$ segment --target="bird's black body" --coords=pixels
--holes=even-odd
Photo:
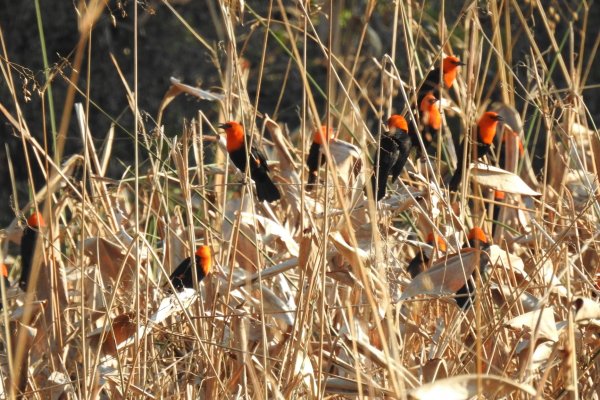
[[[408,159],[412,146],[413,146],[411,138],[404,131],[399,131],[392,137],[398,146],[398,150],[399,152],[396,161],[392,167],[390,172],[392,176],[392,182],[396,181],[400,175]]]
[[[423,251],[419,250],[417,254],[410,262],[406,269],[409,273],[412,279],[413,279],[417,276],[422,273],[426,270],[429,263],[429,257],[425,255]]]
[[[0,262],[0,266],[2,278],[0,278],[4,280],[4,286],[7,290],[9,288],[10,284],[10,282],[8,278],[8,270],[5,264],[1,264]],[[4,309],[3,308],[3,305],[2,300],[0,295],[0,310]]]
[[[432,146],[436,139],[437,131],[434,131],[433,134],[427,134],[430,128],[427,126],[422,127],[422,132],[417,131],[411,122],[409,125],[409,137],[411,142],[411,146],[416,149],[416,155],[417,159],[422,158],[422,149],[418,137],[419,134],[423,141],[427,154],[435,155],[435,147]]]
[[[418,92],[417,100],[417,104],[420,104],[425,95],[430,92],[438,99],[440,99],[440,92],[441,94],[440,85],[440,77],[441,75],[440,68],[437,67],[428,72],[424,82],[420,88]],[[442,79],[442,86],[443,84],[443,77]]]
[[[384,197],[386,193],[387,178],[395,165],[399,157],[399,147],[397,141],[390,136],[383,134],[380,140],[380,146],[379,151],[375,153],[374,162],[374,173],[372,177],[372,184],[373,192],[376,193],[376,200],[378,201]]]
[[[30,277],[36,243],[38,238],[38,231],[28,225],[24,230],[21,242],[21,276],[19,281],[19,285],[22,290],[26,292]]]
[[[317,182],[318,178],[318,173],[319,167],[325,162],[325,157],[321,153],[321,146],[318,142],[313,142],[310,147],[309,152],[307,158],[307,164],[309,172],[306,188],[307,191],[311,191],[314,187]]]
[[[474,304],[476,293],[474,280],[476,276],[475,272],[473,272],[466,282],[456,293],[456,297],[455,299],[459,308],[466,310]],[[486,270],[490,260],[487,252],[489,251],[490,245],[486,243],[481,243],[478,241],[471,240],[463,247],[477,247],[481,250],[479,267],[479,274],[482,275]]]
[[[169,279],[172,283],[175,289],[180,292],[185,288],[194,288],[193,273],[191,260],[190,256],[182,261],[172,273]],[[205,274],[204,270],[201,266],[202,260],[199,256],[194,256],[195,261],[196,271],[199,283],[205,278]]]
[[[449,190],[456,191],[462,179],[463,167],[463,150],[464,140],[462,141],[458,149],[457,160],[457,167],[449,183]],[[477,147],[477,159],[480,159],[489,154],[491,150],[491,145],[479,141],[475,144]],[[479,127],[478,129],[478,138],[479,136]]]
[[[269,170],[265,156],[259,150],[253,146],[250,151],[247,158],[245,150],[245,145],[237,150],[229,152],[230,157],[235,166],[242,172],[246,171],[248,158],[250,163],[250,177],[255,181],[257,194],[259,201],[273,202],[281,198],[281,194],[269,176]]]

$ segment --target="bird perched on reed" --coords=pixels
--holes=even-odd
[[[311,191],[318,181],[319,169],[321,165],[325,162],[325,156],[323,153],[322,148],[333,136],[333,130],[329,128],[329,134],[327,134],[327,127],[324,125],[319,129],[314,132],[313,138],[306,161],[309,172],[306,187],[306,191]]]
[[[470,231],[467,237],[467,241],[463,247],[464,248],[470,247],[478,249],[482,251],[480,256],[479,271],[480,275],[483,274],[489,264],[489,258],[487,254],[491,245],[487,237],[482,229],[478,227],[473,227]],[[475,271],[467,280],[464,286],[461,287],[456,293],[456,302],[459,307],[466,310],[474,304],[476,291],[475,290]]]
[[[419,104],[420,104],[424,96],[431,92],[437,99],[441,99],[441,88],[450,89],[455,81],[460,66],[466,65],[458,58],[454,56],[447,56],[442,61],[442,73],[441,75],[439,66],[431,70],[427,75],[423,83],[419,89],[417,98]],[[442,83],[443,87],[440,87],[440,74]]]
[[[212,265],[212,259],[210,247],[206,245],[202,245],[197,248],[193,262],[190,257],[183,260],[172,273],[169,278],[174,288],[180,292],[185,288],[194,288],[193,272],[193,268],[196,268],[196,274],[199,283],[210,273]]]
[[[371,180],[373,191],[376,195],[377,202],[385,196],[388,175],[392,175],[393,182],[397,179],[401,173],[408,158],[412,144],[408,132],[408,124],[404,117],[397,115],[392,115],[387,121],[388,131],[383,133],[380,139],[379,148],[374,157],[374,173]]]
[[[242,172],[246,172],[248,166],[250,169],[250,176],[256,184],[256,190],[259,201],[273,202],[281,198],[280,192],[271,179],[269,175],[269,170],[266,158],[263,153],[254,146],[247,150],[247,143],[249,143],[245,136],[244,129],[242,125],[235,121],[231,121],[218,126],[226,131],[226,145],[227,151],[234,165]]]
[[[477,159],[480,159],[489,154],[491,150],[491,146],[496,134],[498,122],[502,121],[502,117],[496,112],[489,111],[483,113],[477,124],[477,140],[474,144],[477,150]],[[462,180],[463,170],[463,147],[468,141],[463,140],[458,149],[457,160],[457,167],[449,183],[449,189],[455,191]],[[471,156],[467,153],[467,157]]]
[[[447,250],[447,245],[444,239],[440,236],[431,232],[426,238],[426,243],[433,247],[432,251],[426,251],[421,248],[414,258],[408,263],[407,269],[412,279],[422,273],[429,268],[430,260],[434,258],[434,253],[436,250],[444,254]]]
[[[30,279],[36,244],[39,237],[39,231],[46,226],[42,215],[38,212],[34,212],[27,218],[27,225],[24,230],[21,242],[21,275],[19,281],[19,285],[22,290],[26,291]]]

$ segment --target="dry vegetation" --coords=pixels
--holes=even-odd
[[[58,129],[54,144],[35,141],[20,110],[20,95],[10,54],[1,53],[0,69],[15,102],[0,105],[0,112],[21,139],[28,161],[46,172],[46,182],[2,232],[0,256],[10,268],[11,287],[3,288],[1,372],[5,397],[24,390],[26,398],[313,398],[322,397],[453,398],[598,398],[600,306],[596,303],[600,212],[597,171],[600,166],[600,141],[581,96],[597,49],[587,54],[582,47],[588,33],[588,4],[566,1],[549,8],[537,2],[440,2],[439,19],[417,4],[365,1],[352,5],[363,10],[362,19],[348,19],[343,8],[320,2],[272,1],[261,15],[242,1],[215,1],[214,24],[220,26],[223,42],[211,43],[187,26],[211,57],[222,87],[199,89],[174,80],[153,119],[137,110],[137,81],[123,80],[121,89],[129,100],[136,160],[118,180],[106,176],[114,145],[111,131],[101,147],[95,147],[86,119],[95,111],[78,82],[89,36],[104,7],[103,0],[79,4],[80,41],[69,59],[72,73],[48,77],[72,82],[64,104],[55,106]],[[450,93],[446,93],[444,134],[439,144],[445,156],[423,162],[412,157],[399,181],[390,184],[387,197],[377,205],[363,189],[383,117],[406,109],[428,69],[445,54],[455,54],[467,63]],[[253,189],[228,160],[216,125],[225,120],[241,120],[272,161],[272,175],[284,194],[280,203],[258,204]],[[501,170],[478,165],[459,193],[448,193],[441,178],[455,161],[452,136],[469,135],[479,115],[492,108],[506,117],[492,160]],[[248,45],[263,56],[252,71],[258,94],[263,83],[284,91],[289,76],[270,77],[267,44],[276,45],[299,81],[296,95],[300,126],[289,128],[257,110],[258,99],[247,92],[249,68],[241,56]],[[457,252],[471,226],[481,226],[493,240],[490,271],[478,281],[474,308],[460,311],[452,297],[482,255],[476,251]],[[36,253],[34,280],[26,294],[17,288],[20,260],[7,243],[18,243],[25,218],[32,208],[39,208],[48,224]],[[194,290],[171,296],[164,289],[169,272],[199,244],[210,244],[214,255],[214,271]],[[199,112],[179,136],[167,136],[160,120],[172,99],[183,92],[210,102],[221,116],[217,120]],[[307,193],[305,160],[313,131],[323,123],[335,128],[318,190]],[[431,230],[445,237],[450,250],[433,262],[431,272],[411,282],[405,268]],[[61,154],[70,120],[76,120],[85,151],[65,158]],[[328,74],[320,87],[304,66],[321,62]],[[242,22],[254,26],[252,44],[235,37]],[[389,30],[373,28],[373,19],[389,18]],[[550,46],[542,48],[531,27],[534,23]],[[442,16],[449,7],[458,17],[448,26]],[[554,28],[568,16],[571,29],[557,33]],[[534,154],[542,157],[541,173],[533,172]],[[494,189],[506,192],[505,200],[494,200]],[[178,13],[165,2],[159,12]],[[517,60],[526,80],[516,75]],[[46,96],[44,86],[35,95]]]

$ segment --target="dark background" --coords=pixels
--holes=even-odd
[[[110,1],[93,32],[91,44],[91,98],[102,111],[92,106],[89,117],[90,128],[98,149],[102,146],[112,118],[118,124],[109,176],[118,179],[133,159],[132,117],[126,101],[125,91],[108,54],[114,54],[131,87],[133,82],[133,1]],[[159,105],[169,86],[169,77],[174,76],[188,84],[219,91],[219,75],[206,50],[187,30],[167,8],[157,1],[147,1],[140,10],[139,51],[139,106],[144,114],[146,129],[152,129]],[[21,106],[30,131],[42,144],[42,120],[39,87],[46,84],[34,0],[0,0],[0,24],[10,60],[14,65],[12,73],[17,86],[22,88],[18,101]],[[270,37],[259,106],[260,110],[293,127],[299,124],[301,81],[293,63],[281,106],[275,109],[290,59]],[[55,72],[61,69],[64,76],[70,76],[70,61],[79,36],[73,2],[40,0],[49,65]],[[15,169],[20,206],[24,205],[29,195],[27,175],[21,139],[4,117],[0,115],[0,203],[5,211],[0,214],[0,226],[15,218],[11,210],[11,184],[8,172],[6,147],[10,152]],[[394,5],[383,0],[377,5],[357,75],[374,91],[369,95],[378,96],[378,76],[369,59],[389,52]],[[365,0],[334,2],[339,17],[337,24],[341,39],[334,50],[350,65],[364,19]],[[251,14],[246,11],[243,23],[237,27],[238,49],[251,65],[249,93],[254,102],[264,31],[260,26],[255,25]],[[214,104],[186,96],[179,96],[168,108],[164,117],[165,132],[168,137],[180,134],[185,120],[196,118],[199,109],[215,120],[219,112]],[[196,31],[212,44],[219,41],[216,26],[205,1],[178,1],[170,2]],[[547,1],[545,5],[556,10],[557,37],[561,37],[579,3]],[[309,49],[310,59],[308,70],[323,88],[326,80],[326,62],[315,45]],[[59,75],[52,82],[57,128],[59,124],[66,91],[65,79]],[[591,1],[591,11],[586,43],[586,62],[598,33],[599,7]],[[523,34],[513,50],[514,72],[526,81],[526,71],[516,65],[529,55],[528,42]],[[83,144],[73,116],[66,143],[65,155],[81,152]],[[320,10],[315,1],[312,18],[326,44],[328,22],[324,15],[327,3]],[[427,2],[426,17],[422,22],[424,29],[434,35],[438,11],[436,2]],[[585,103],[598,123],[598,89],[583,91]],[[540,49],[547,50],[550,43],[541,24],[532,16],[531,20]],[[3,79],[0,83],[0,102],[14,114],[14,104]],[[446,1],[446,17],[449,25],[453,24],[463,3]],[[398,68],[405,73],[407,66],[402,56],[404,39],[400,35],[398,42]],[[251,1],[247,4],[261,15],[266,16],[267,1]],[[586,84],[596,84],[600,82],[597,60]],[[480,10],[484,29],[491,32],[491,24],[483,3]],[[80,88],[86,88],[87,57],[85,58],[79,83]],[[288,36],[281,25],[274,24],[272,29],[284,39]],[[288,17],[294,23],[294,7],[292,2],[288,2]],[[36,186],[43,184],[39,171],[34,171]],[[553,77],[558,87],[564,84],[558,72]],[[317,105],[322,111],[324,102],[317,94]],[[549,63],[553,51],[549,51],[545,62]],[[272,18],[282,19],[276,9]],[[75,101],[84,102],[84,98],[78,94]],[[226,55],[221,51],[218,56],[222,61]],[[454,34],[461,37],[460,27]],[[47,117],[47,132],[51,131]]]

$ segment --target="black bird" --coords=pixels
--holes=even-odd
[[[24,230],[21,242],[21,274],[19,282],[20,288],[24,291],[26,291],[29,282],[35,249],[38,238],[38,234],[40,229],[46,226],[41,214],[38,212],[34,212],[27,220],[27,225]]]
[[[212,262],[210,247],[205,245],[202,245],[197,248],[195,255],[194,262],[192,266],[191,258],[189,257],[183,260],[172,273],[169,279],[172,283],[175,289],[180,292],[185,288],[194,288],[193,273],[192,267],[195,265],[198,282],[200,282],[210,273]]]
[[[440,70],[438,66],[428,73],[423,84],[419,89],[418,94],[418,103],[421,103],[422,99],[427,93],[432,92],[435,97],[441,100],[440,79]],[[442,61],[442,73],[443,71],[442,81],[443,87],[447,89],[451,88],[456,78],[458,71],[458,67],[465,65],[461,60],[454,56],[447,56]]]
[[[467,238],[468,239],[463,248],[471,247],[476,248],[481,250],[479,269],[479,273],[483,274],[489,263],[489,258],[486,252],[490,249],[490,244],[485,234],[482,229],[478,227],[474,227],[470,231]],[[456,291],[456,297],[455,299],[459,308],[466,310],[474,304],[475,300],[475,271],[470,277],[469,276],[464,286]]]
[[[378,201],[385,197],[387,180],[388,176],[392,175],[393,180],[397,179],[401,173],[408,158],[412,144],[408,132],[408,125],[404,117],[397,115],[392,115],[388,120],[388,124],[389,132],[383,134],[380,139],[380,144],[379,151],[375,153],[374,162],[374,173],[372,177],[372,183],[373,191],[376,195],[376,200]]]
[[[273,202],[280,199],[281,195],[278,188],[274,184],[269,175],[269,170],[266,159],[263,153],[253,146],[246,155],[246,143],[244,129],[238,122],[231,121],[218,126],[226,131],[226,136],[227,150],[234,165],[241,171],[245,173],[247,166],[247,161],[249,161],[250,173],[250,177],[256,182],[256,190],[259,201]]]
[[[429,266],[429,262],[432,255],[430,254],[426,254],[423,249],[419,249],[419,251],[413,259],[409,263],[407,269],[412,279],[425,271]],[[428,234],[426,239],[426,243],[434,247],[433,251],[435,251],[435,247],[437,246],[437,250],[444,253],[447,251],[447,247],[446,243],[443,238],[442,238],[432,232]]]
[[[309,172],[306,188],[307,191],[311,191],[314,187],[318,180],[319,168],[325,161],[325,156],[322,154],[321,149],[322,145],[330,140],[332,136],[332,131],[330,128],[330,134],[327,136],[327,129],[325,125],[323,125],[320,130],[315,131],[307,158],[307,165]]]
[[[477,126],[477,141],[475,144],[477,147],[477,158],[480,159],[489,154],[496,132],[498,122],[503,120],[501,116],[498,113],[489,111],[483,114],[479,120]],[[462,179],[463,159],[463,146],[465,142],[464,140],[458,148],[457,161],[457,167],[449,183],[449,190],[456,191]]]

